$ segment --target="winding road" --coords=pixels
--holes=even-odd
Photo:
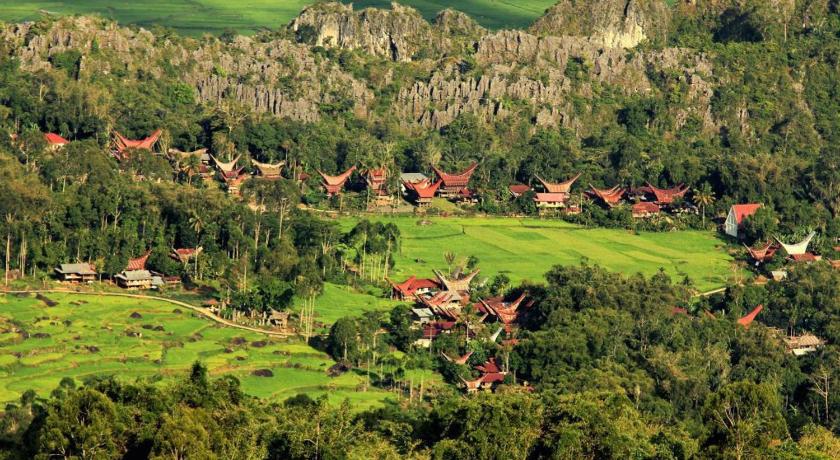
[[[162,297],[138,294],[103,292],[82,292],[66,289],[45,289],[43,290],[20,290],[0,291],[0,293],[7,294],[39,294],[54,293],[84,295],[97,295],[132,298],[165,302],[192,310],[220,324],[230,327],[249,331],[275,337],[289,337],[295,335],[287,332],[270,331],[238,324],[223,318],[211,312],[205,308],[199,307],[180,301]]]

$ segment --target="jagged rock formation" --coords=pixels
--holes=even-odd
[[[387,58],[397,61],[409,61],[421,47],[432,36],[431,27],[416,10],[393,3],[390,10],[368,8],[358,12],[354,11],[352,5],[346,5],[337,3],[319,3],[306,8],[289,26],[295,33],[299,41],[318,46],[352,49],[360,49],[370,54]]]
[[[113,23],[90,17],[63,18],[44,31],[35,30],[32,23],[8,26],[0,30],[0,38],[20,60],[23,68],[30,71],[49,69],[51,56],[70,50],[81,51],[80,78],[89,78],[94,75],[132,74],[141,69],[159,78],[164,76],[167,66],[187,83],[195,86],[200,101],[217,102],[226,97],[232,98],[256,111],[306,121],[316,121],[320,118],[319,105],[332,102],[341,97],[354,102],[354,111],[364,117],[373,96],[367,86],[341,70],[333,62],[315,59],[308,47],[280,39],[264,42],[248,37],[238,37],[228,45],[215,40],[198,42],[194,40],[162,41],[146,30],[119,27]]]
[[[586,81],[576,84],[564,73],[571,58],[582,61],[588,69],[588,78],[619,87],[625,94],[644,93],[653,89],[647,74],[651,69],[679,72],[688,86],[688,104],[674,116],[680,126],[691,114],[700,117],[706,129],[715,129],[710,107],[713,90],[708,81],[713,69],[703,56],[693,54],[689,51],[672,48],[630,56],[621,48],[603,48],[586,39],[578,37],[539,37],[520,31],[503,31],[485,36],[477,43],[475,56],[478,63],[488,70],[481,76],[464,78],[451,66],[436,72],[428,82],[419,81],[399,93],[396,107],[402,115],[428,127],[439,128],[448,124],[462,112],[472,112],[489,119],[506,116],[508,112],[501,102],[511,99],[524,101],[541,108],[531,115],[536,125],[563,125],[585,134],[585,129],[574,114],[569,97],[575,94],[591,97],[591,84]]]
[[[588,37],[591,42],[600,46],[612,48],[632,48],[646,39],[664,36],[669,27],[670,15],[668,7],[663,0],[561,0],[534,23],[530,31],[538,35],[570,36],[579,36]]]
[[[444,127],[462,113],[473,113],[489,121],[524,116],[537,126],[566,126],[584,136],[594,127],[589,118],[591,108],[580,102],[591,99],[597,85],[611,85],[626,95],[650,93],[670,78],[686,88],[684,101],[672,114],[678,128],[689,117],[699,118],[707,131],[718,128],[710,110],[712,67],[707,58],[687,50],[668,48],[655,51],[626,50],[654,33],[656,21],[667,21],[667,11],[660,11],[663,2],[654,0],[599,1],[591,12],[582,10],[587,2],[565,0],[550,10],[532,29],[540,34],[517,31],[488,32],[463,13],[445,9],[429,24],[414,10],[394,3],[390,10],[367,9],[358,11],[339,3],[320,3],[307,8],[285,29],[290,36],[238,37],[229,44],[218,40],[156,37],[143,29],[122,28],[104,20],[92,18],[65,18],[48,25],[20,24],[0,28],[0,38],[10,53],[20,58],[23,68],[34,71],[51,68],[50,57],[71,49],[83,53],[78,77],[84,79],[97,75],[134,75],[140,70],[161,78],[174,75],[194,87],[201,102],[217,103],[228,97],[257,111],[309,122],[320,119],[322,106],[349,101],[356,116],[368,117],[372,107],[378,107],[378,116],[393,118],[409,128],[423,129]],[[383,70],[378,79],[344,70],[340,59],[330,58],[318,46],[357,50]],[[422,77],[394,77],[401,66]]]

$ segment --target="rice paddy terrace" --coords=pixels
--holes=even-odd
[[[483,276],[489,277],[504,272],[514,283],[524,280],[539,282],[543,280],[543,275],[554,265],[576,265],[585,260],[611,270],[628,274],[641,273],[649,276],[663,269],[677,282],[687,275],[701,292],[724,286],[731,273],[731,258],[724,249],[725,243],[711,232],[687,231],[636,234],[630,231],[617,229],[589,229],[557,220],[494,218],[439,218],[397,217],[376,219],[385,222],[393,222],[400,228],[402,243],[401,252],[395,258],[395,278],[411,276],[432,276],[432,269],[447,269],[443,254],[448,250],[459,257],[477,256]],[[341,225],[349,229],[358,219],[343,219]]]
[[[34,389],[39,395],[47,396],[64,376],[80,380],[88,376],[115,375],[122,379],[153,378],[165,385],[167,380],[185,375],[190,365],[198,358],[207,365],[212,375],[232,374],[239,378],[246,393],[280,401],[301,392],[316,396],[326,394],[333,402],[348,399],[359,409],[380,403],[392,394],[382,390],[358,391],[365,378],[351,371],[332,379],[325,371],[335,363],[327,355],[297,341],[280,339],[223,326],[195,313],[166,302],[86,294],[65,294],[49,293],[44,296],[26,295],[0,295],[0,403],[16,400],[26,389]]]
[[[15,22],[37,19],[44,11],[56,14],[98,14],[125,24],[136,24],[147,28],[156,25],[169,27],[189,35],[216,34],[228,28],[248,34],[264,28],[275,29],[287,23],[314,0],[147,0],[134,2],[109,0],[78,0],[70,2],[43,0],[6,0],[0,9],[0,20]],[[485,27],[493,29],[526,27],[557,0],[403,0],[399,3],[417,8],[426,18],[431,19],[440,11],[449,7],[465,12]],[[391,0],[356,0],[343,3],[353,3],[355,9],[370,7],[388,8]]]
[[[45,396],[66,376],[77,380],[96,375],[116,375],[123,379],[152,378],[164,385],[169,379],[182,375],[196,359],[203,361],[213,375],[231,374],[239,377],[246,393],[279,401],[302,392],[315,396],[326,394],[335,402],[348,398],[358,409],[379,404],[393,394],[381,390],[359,391],[365,379],[362,373],[351,372],[332,378],[325,371],[335,363],[326,354],[298,341],[223,326],[195,312],[164,301],[86,294],[50,293],[45,296],[0,294],[0,402],[13,401],[30,387]],[[584,259],[618,272],[652,274],[663,269],[676,280],[688,275],[702,291],[722,286],[731,272],[731,259],[724,250],[725,244],[709,232],[632,233],[624,230],[588,229],[555,220],[493,218],[438,218],[396,217],[378,219],[396,224],[402,232],[402,245],[392,277],[431,276],[433,269],[446,269],[443,254],[448,251],[459,257],[477,256],[484,277],[505,272],[513,282],[543,280],[543,274],[555,264],[578,264]],[[326,284],[324,293],[316,302],[317,321],[328,325],[340,317],[372,310],[388,311],[396,304],[378,292],[357,292],[348,287]],[[342,218],[340,224],[349,229],[359,218]],[[430,383],[440,379],[426,371],[421,377]]]

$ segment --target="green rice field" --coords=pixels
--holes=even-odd
[[[61,15],[72,14],[95,14],[114,19],[123,24],[134,24],[146,27],[157,25],[169,27],[190,35],[217,34],[227,28],[250,34],[263,28],[276,29],[286,24],[314,0],[154,0],[132,1],[96,0],[55,1],[45,0],[2,0],[0,4],[0,20],[16,22],[37,19],[42,11]],[[556,1],[552,0],[463,0],[459,1],[431,0],[404,0],[399,3],[417,8],[426,18],[432,19],[440,10],[450,7],[466,12],[484,26],[493,29],[526,27]],[[356,10],[372,6],[389,8],[390,0],[362,0],[343,3],[353,3]]]
[[[165,302],[88,294],[46,294],[49,303],[32,296],[0,295],[0,403],[16,400],[26,389],[34,389],[39,395],[47,396],[65,376],[81,381],[88,376],[114,375],[127,380],[163,376],[161,383],[184,377],[190,365],[196,360],[204,361],[212,375],[232,374],[239,378],[245,393],[274,400],[281,400],[299,393],[315,396],[326,395],[334,402],[349,399],[356,408],[374,407],[393,395],[383,390],[357,391],[365,377],[352,371],[335,378],[328,377],[326,370],[335,363],[325,354],[295,340],[286,340],[219,325],[190,311]],[[252,371],[270,369],[272,377],[254,376]],[[133,313],[139,314],[140,318],[132,318]],[[426,381],[435,380],[430,374]]]
[[[705,291],[724,286],[731,273],[732,258],[726,253],[724,242],[711,232],[687,231],[636,234],[630,231],[617,229],[588,229],[557,220],[499,218],[428,218],[429,225],[420,225],[421,217],[397,217],[393,218],[376,218],[384,222],[393,222],[400,228],[402,240],[401,253],[395,257],[396,268],[393,276],[400,280],[413,274],[420,276],[432,276],[432,269],[447,269],[444,252],[450,251],[460,258],[477,256],[483,276],[489,277],[503,272],[514,282],[525,280],[541,282],[545,273],[554,265],[578,264],[585,260],[614,271],[630,274],[639,272],[649,276],[663,268],[676,282],[686,276],[693,280],[698,290]],[[341,221],[343,227],[350,229],[357,219],[348,218]]]

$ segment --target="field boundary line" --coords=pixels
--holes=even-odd
[[[265,330],[235,323],[229,320],[223,318],[211,312],[204,308],[192,305],[182,301],[162,297],[138,294],[103,292],[79,292],[74,290],[64,289],[47,289],[43,290],[18,290],[0,291],[4,294],[35,294],[54,293],[84,295],[98,295],[160,301],[183,307],[199,313],[208,318],[218,323],[226,326],[258,333],[265,335],[277,337],[289,337],[295,335],[291,333]]]

